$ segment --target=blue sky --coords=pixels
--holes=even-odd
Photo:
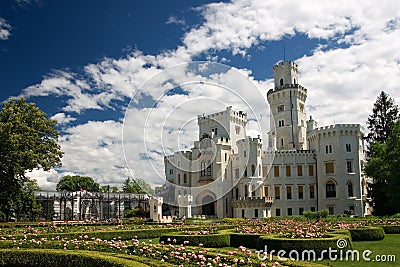
[[[286,60],[292,60],[299,64],[300,72],[299,82],[308,89],[307,110],[322,126],[334,123],[365,123],[379,92],[385,89],[399,104],[400,96],[400,5],[389,1],[302,1],[258,1],[242,0],[221,2],[203,1],[96,1],[2,0],[0,5],[0,99],[4,101],[13,96],[23,96],[34,102],[51,117],[58,120],[61,133],[60,143],[65,153],[63,167],[46,173],[38,169],[31,174],[45,190],[53,188],[61,176],[67,174],[79,174],[92,176],[102,184],[118,184],[130,173],[125,164],[122,136],[125,111],[135,112],[129,141],[134,152],[128,153],[137,164],[131,167],[134,176],[152,176],[143,169],[149,168],[162,169],[162,154],[156,143],[152,143],[149,151],[155,151],[155,157],[143,154],[142,140],[146,119],[152,106],[166,88],[142,87],[143,83],[158,73],[177,64],[198,60],[207,60],[231,66],[255,85],[262,94],[272,87],[272,66],[283,58],[284,47]],[[153,110],[154,114],[166,113],[183,103],[199,96],[199,92],[190,87],[187,93],[167,95]],[[210,103],[191,107],[172,121],[171,128],[182,129],[182,119],[188,120],[196,114],[209,113],[220,106]],[[182,142],[189,148],[196,137],[196,123],[188,123],[182,134]],[[202,97],[218,99],[217,90],[204,90]],[[234,84],[237,79],[226,72],[225,77],[231,79],[225,84]],[[156,126],[167,120],[159,116],[153,118]],[[249,134],[256,134],[257,130],[250,125]],[[153,167],[148,167],[148,158],[154,159]],[[169,142],[176,143],[176,136],[171,135]],[[266,109],[260,104],[259,110]],[[252,92],[245,96],[251,98]]]

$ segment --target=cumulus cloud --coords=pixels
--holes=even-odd
[[[10,35],[11,35],[11,31],[12,27],[11,26],[5,19],[0,17],[0,40],[5,40],[9,39]]]
[[[50,118],[50,119],[57,120],[58,124],[63,125],[63,124],[67,124],[71,122],[76,120],[76,118],[72,117],[73,116],[61,112],[56,114],[51,117]]]

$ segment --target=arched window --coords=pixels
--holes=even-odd
[[[326,196],[327,198],[331,198],[336,197],[336,185],[334,181],[330,180],[326,183]]]
[[[184,184],[187,184],[187,174],[185,172],[184,177]]]
[[[245,149],[244,152],[244,157],[247,157],[247,153]]]
[[[281,78],[280,81],[280,86],[283,86],[283,78]]]
[[[353,197],[354,195],[353,188],[353,184],[350,180],[347,185],[348,193],[348,197]]]
[[[244,173],[244,177],[247,177],[247,166],[245,166]]]
[[[211,176],[211,171],[212,173],[211,167],[211,163],[209,160],[207,163],[207,170],[206,168],[207,174],[205,175],[210,176]]]
[[[251,176],[254,177],[255,175],[255,166],[256,165],[252,164],[251,169]]]
[[[280,145],[282,146],[280,147],[284,147],[284,139],[282,138],[280,139],[281,143]]]

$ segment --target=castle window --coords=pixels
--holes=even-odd
[[[254,177],[255,175],[255,166],[256,165],[252,164],[251,169],[251,176]]]
[[[304,187],[305,186],[300,185],[299,187],[298,185],[298,199],[303,199],[304,195],[303,197]]]
[[[346,152],[351,152],[351,144],[346,144]]]
[[[292,187],[291,186],[287,186],[286,189],[287,199],[292,199]]]
[[[264,195],[265,197],[269,197],[269,187],[268,186],[264,186]]]
[[[178,175],[178,184],[182,183],[181,182],[181,177],[179,173]]]
[[[218,128],[215,128],[214,133],[216,137],[218,134]]]
[[[187,174],[184,174],[184,184],[187,184]]]
[[[207,163],[207,176],[211,176],[211,163],[209,160]]]
[[[309,170],[309,176],[314,176],[314,167],[312,164],[308,166],[310,167],[308,168]]]
[[[277,108],[277,112],[283,112],[284,110],[284,105],[278,105]]]
[[[297,165],[297,175],[299,176],[303,176],[303,166],[301,165]]]
[[[287,214],[288,216],[292,216],[293,214],[292,208],[288,208],[287,210]]]
[[[330,180],[326,183],[326,198],[332,198],[336,197],[336,185],[334,181]]]
[[[348,197],[353,197],[354,195],[353,188],[353,184],[350,180],[347,185],[348,193]]]
[[[245,157],[247,157],[247,153],[246,150],[244,150],[243,155]]]
[[[206,166],[205,165],[205,161],[201,161],[201,168],[200,175],[201,177],[205,176],[205,172]]]
[[[325,173],[328,174],[333,174],[334,172],[334,162],[326,162],[325,165]]]
[[[251,188],[252,192],[251,190],[251,196],[254,197],[255,197],[256,189],[254,183]]]
[[[170,175],[174,174],[173,173],[173,169],[170,169]]]
[[[329,215],[334,215],[334,206],[328,206],[328,211]]]
[[[280,208],[276,208],[275,211],[275,215],[277,216],[281,216],[281,212]]]
[[[244,177],[247,177],[247,166],[245,166],[244,173]]]
[[[350,160],[349,159],[346,163],[347,171],[347,173],[353,173],[353,162]]]
[[[296,84],[296,78],[294,78],[293,81],[294,84]]]
[[[326,150],[326,154],[331,154],[332,152],[332,145],[327,145],[325,146]]]
[[[275,199],[280,199],[280,186],[275,186],[274,190],[275,192]]]
[[[257,218],[258,218],[259,214],[258,216],[259,212],[258,214],[258,209],[254,209],[254,217]]]
[[[237,136],[238,135],[240,134],[240,128],[241,130],[240,126],[235,126],[235,130]]]
[[[244,195],[245,199],[248,195],[248,185],[245,185],[244,188],[245,193],[244,191]]]
[[[225,153],[224,156],[225,161],[227,161],[227,153]]]
[[[274,166],[274,177],[279,177],[280,176],[279,171],[280,167],[278,166]]]
[[[303,215],[304,211],[304,208],[299,208],[299,215]]]
[[[284,147],[284,139],[282,138],[280,139],[281,143],[281,147]]]
[[[286,175],[287,177],[291,177],[291,167],[292,166],[288,165],[286,167]]]
[[[316,210],[316,208],[314,207],[310,207],[310,211],[315,212]]]
[[[315,197],[315,186],[314,185],[310,185],[310,199],[314,199]]]
[[[283,86],[284,80],[283,82],[283,78],[281,78],[280,81],[280,86]]]
[[[239,179],[239,173],[240,175],[239,168],[238,168],[236,169],[235,170],[235,178],[238,179]]]
[[[284,127],[284,120],[279,120],[278,123],[278,127]]]

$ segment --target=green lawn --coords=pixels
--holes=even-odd
[[[344,266],[348,267],[371,266],[400,266],[400,234],[387,234],[383,240],[377,241],[365,241],[353,242],[353,249],[359,251],[360,255],[360,261],[334,261],[324,260],[321,264],[327,264],[330,266],[339,267]],[[383,255],[387,256],[390,255],[395,255],[395,262],[379,262],[374,259],[378,255],[382,256]],[[362,256],[363,251],[368,250],[372,251],[372,253],[369,257],[372,261],[365,261]]]

